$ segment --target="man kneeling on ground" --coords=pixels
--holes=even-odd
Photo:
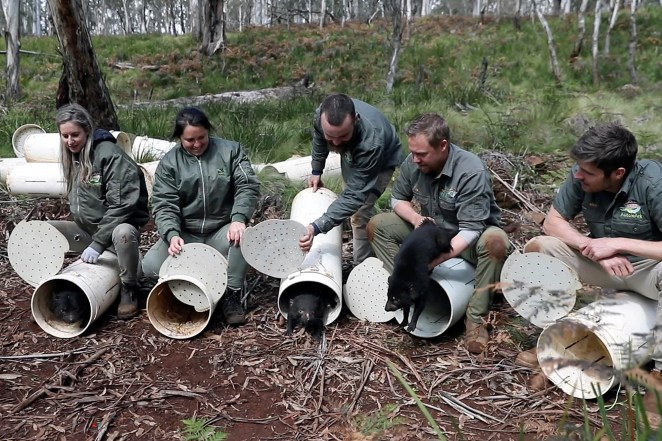
[[[494,287],[499,280],[503,264],[513,248],[505,232],[500,227],[500,210],[496,204],[489,171],[483,162],[474,154],[466,151],[450,142],[450,131],[444,118],[436,113],[426,113],[415,118],[404,131],[408,137],[410,154],[401,165],[401,172],[394,184],[391,201],[394,212],[378,214],[368,223],[368,237],[375,255],[383,262],[386,270],[392,274],[394,259],[404,238],[427,218],[432,218],[439,228],[445,229],[451,237],[452,252],[439,255],[431,264],[431,268],[453,257],[460,257],[476,265],[476,284],[467,310],[465,344],[469,352],[479,354],[485,350],[489,339],[489,333],[485,323]],[[412,200],[420,204],[421,212],[415,211]]]

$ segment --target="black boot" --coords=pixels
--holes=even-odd
[[[137,286],[133,285],[128,285],[123,283],[121,284],[120,303],[117,312],[117,318],[124,320],[134,317],[138,314]]]
[[[241,290],[228,289],[221,299],[221,305],[223,314],[228,325],[242,325],[247,322],[241,302]]]

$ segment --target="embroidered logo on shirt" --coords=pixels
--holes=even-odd
[[[457,190],[453,188],[444,188],[440,193],[440,197],[445,198],[452,199],[456,196],[457,192]]]
[[[91,175],[88,182],[90,185],[97,186],[101,184],[101,175],[100,173],[96,173]]]
[[[641,211],[641,206],[638,202],[633,200],[628,200],[621,208],[620,206],[621,217],[625,218],[636,219],[642,219],[643,215]]]

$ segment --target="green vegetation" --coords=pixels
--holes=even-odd
[[[637,66],[640,84],[632,87],[626,65],[629,34],[628,11],[622,12],[612,34],[611,53],[600,57],[601,84],[595,87],[591,79],[590,35],[586,38],[582,55],[570,63],[569,58],[577,31],[576,18],[550,18],[565,82],[558,88],[551,72],[546,37],[537,20],[522,20],[518,31],[510,20],[479,22],[471,18],[436,16],[415,20],[410,39],[404,42],[394,92],[388,96],[384,91],[390,54],[390,23],[331,25],[321,30],[317,26],[255,27],[229,36],[229,49],[223,54],[208,58],[200,54],[190,36],[143,35],[94,37],[93,43],[115,105],[126,105],[133,102],[290,85],[308,74],[319,89],[318,94],[289,101],[251,106],[220,105],[207,107],[220,135],[239,140],[246,145],[254,162],[285,160],[294,154],[307,155],[310,148],[310,123],[313,110],[325,93],[340,90],[381,107],[399,130],[417,113],[434,110],[448,117],[455,142],[473,150],[505,150],[516,153],[566,150],[588,122],[620,119],[638,136],[643,154],[653,156],[659,150],[662,128],[654,117],[661,111],[662,71],[659,59],[661,8],[653,6],[639,10]],[[55,37],[23,38],[22,49],[43,54],[38,56],[26,54],[21,57],[22,101],[13,106],[0,121],[0,156],[12,156],[11,134],[21,124],[34,123],[54,132],[53,117],[54,98],[62,68]],[[123,110],[118,112],[122,131],[164,139],[170,136],[175,109]],[[592,29],[592,17],[587,17],[587,29]]]
[[[194,418],[182,420],[183,426],[182,432],[184,441],[223,441],[227,439],[227,434],[224,432],[219,430],[219,428],[211,425],[211,420],[199,419],[192,417]]]
[[[362,435],[374,437],[376,439],[384,439],[384,435],[386,431],[393,427],[403,424],[405,419],[397,416],[398,408],[396,404],[391,403],[383,406],[379,411],[368,414],[361,414],[356,417],[355,424],[358,430]]]

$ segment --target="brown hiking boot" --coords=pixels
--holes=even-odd
[[[483,323],[476,323],[467,318],[465,321],[465,346],[470,353],[477,355],[483,353],[489,340],[489,333],[485,324]]]
[[[118,307],[117,314],[117,318],[124,320],[132,318],[138,314],[138,301],[136,292],[137,288],[135,285],[127,285],[123,283],[121,285],[120,299],[120,303]]]
[[[223,314],[228,325],[236,326],[245,324],[247,322],[241,302],[241,290],[228,289],[221,299],[221,305]]]
[[[525,367],[531,369],[536,369],[540,367],[537,356],[537,349],[538,348],[534,347],[528,350],[520,352],[517,356],[514,363],[518,366]]]
[[[647,390],[643,400],[643,406],[646,413],[646,417],[650,425],[653,430],[658,430],[659,427],[662,420],[662,373],[658,371],[652,371],[650,374],[651,388]]]

